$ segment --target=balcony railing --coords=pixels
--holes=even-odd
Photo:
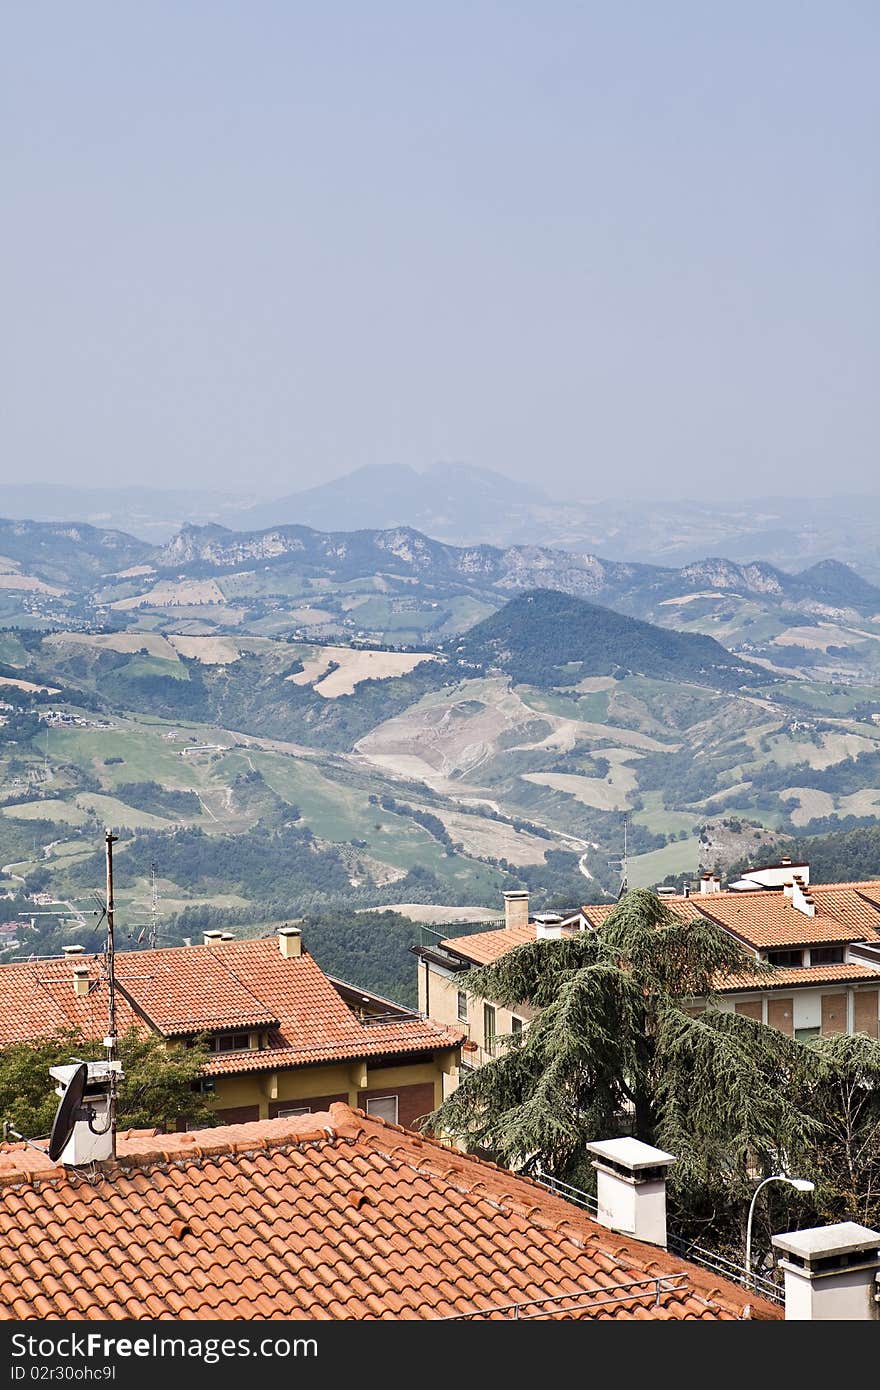
[[[671,1253],[707,1268],[730,1281],[751,1289],[764,1298],[780,1304],[784,1303],[784,1294],[780,1285],[763,1275],[753,1273],[749,1279],[745,1266],[717,1252],[712,1251],[674,1235],[669,1235],[666,1246]],[[532,1175],[535,1181],[552,1193],[596,1216],[598,1206],[596,1197],[547,1173],[540,1172]]]
[[[710,1269],[721,1276],[746,1288],[751,1288],[763,1297],[780,1304],[784,1303],[784,1293],[782,1288],[767,1277],[753,1273],[749,1279],[745,1266],[731,1260],[724,1256],[672,1235],[668,1237],[667,1245],[670,1252]]]

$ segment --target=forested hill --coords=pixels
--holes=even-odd
[[[829,883],[856,882],[880,878],[880,825],[874,824],[781,842],[774,848],[774,855],[791,858],[795,862],[809,862],[811,881],[818,884]],[[731,870],[731,877],[749,868],[745,860]]]
[[[499,667],[520,682],[546,687],[576,684],[586,676],[636,674],[657,678],[735,688],[757,678],[765,680],[767,673],[734,656],[711,637],[672,631],[553,590],[539,589],[522,594],[446,646],[452,656],[482,668]]]

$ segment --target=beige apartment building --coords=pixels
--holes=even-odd
[[[799,1039],[838,1033],[863,1033],[873,1038],[880,1036],[880,880],[810,886],[809,864],[781,863],[755,868],[725,891],[716,876],[704,875],[696,893],[662,895],[671,912],[685,920],[702,917],[722,928],[757,960],[777,967],[773,977],[743,975],[717,981],[715,999],[718,1008],[745,1015]],[[459,1027],[467,1035],[461,1054],[462,1067],[479,1067],[498,1053],[498,1040],[527,1026],[531,1014],[526,1003],[511,1011],[467,993],[467,976],[470,969],[492,963],[515,947],[529,941],[556,938],[600,927],[615,904],[588,905],[569,915],[549,914],[530,916],[527,892],[505,894],[505,926],[414,948],[419,960],[419,1007],[426,1016],[447,1027]],[[705,1003],[694,999],[689,1006],[697,1012]]]

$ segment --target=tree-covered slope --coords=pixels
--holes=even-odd
[[[461,661],[504,670],[516,680],[543,687],[575,685],[586,676],[635,673],[650,677],[694,682],[732,688],[766,675],[733,655],[711,637],[671,631],[550,589],[539,589],[519,596],[448,645],[451,653]]]

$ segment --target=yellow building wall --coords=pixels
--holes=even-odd
[[[431,969],[426,986],[424,961],[419,967],[419,1007],[433,1022],[464,1031],[468,1040],[476,1045],[476,1051],[466,1048],[462,1051],[465,1065],[478,1066],[492,1058],[486,1047],[484,1005],[488,1001],[469,995],[464,987],[467,980],[466,972],[451,980]],[[516,1015],[527,1024],[533,1016],[532,1010],[524,1004],[513,1010],[495,1005],[496,1040],[508,1036],[512,1031],[512,1019]],[[467,1021],[461,1020],[458,1015],[458,995],[460,990],[466,995]],[[498,1046],[496,1055],[503,1049]]]
[[[444,1087],[444,1078],[455,1072],[455,1050],[436,1054],[432,1060],[392,1066],[372,1067],[368,1061],[323,1066],[280,1069],[270,1072],[261,1072],[215,1077],[216,1088],[212,1098],[212,1109],[221,1110],[258,1105],[260,1119],[269,1118],[269,1103],[285,1101],[307,1103],[311,1098],[333,1095],[345,1096],[348,1104],[355,1108],[359,1106],[359,1091],[387,1088],[391,1092],[400,1087],[429,1083],[433,1086],[434,1106],[439,1105],[449,1090],[448,1082]]]

